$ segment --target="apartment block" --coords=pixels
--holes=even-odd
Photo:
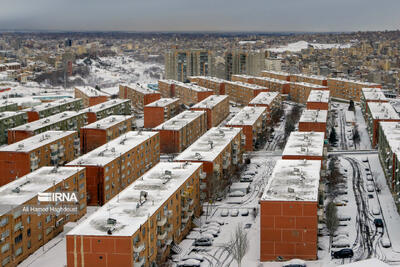
[[[109,95],[101,91],[89,86],[83,86],[81,87],[75,87],[74,90],[74,97],[82,99],[84,107],[88,107],[96,105],[105,102],[109,100]]]
[[[268,88],[268,90],[274,92],[278,92],[282,94],[289,94],[290,90],[290,85],[291,83],[289,81],[272,78],[266,77],[262,77],[246,75],[232,75],[232,81],[239,81],[247,83],[255,84],[260,86]]]
[[[316,160],[323,161],[327,154],[326,148],[324,146],[324,133],[318,132],[313,132],[291,132],[284,149],[282,153],[282,159],[299,160]]]
[[[165,79],[163,80],[159,80],[158,83],[158,88],[162,98],[170,98],[175,97],[175,84],[178,83],[176,80],[169,79]]]
[[[149,104],[144,107],[144,128],[153,128],[170,119],[175,116],[181,112],[181,104],[179,98],[162,98]]]
[[[392,105],[386,102],[380,103],[382,102],[368,102],[367,105],[366,121],[368,133],[369,133],[372,147],[376,146],[379,139],[379,122],[386,121],[400,121],[400,118],[398,114],[394,109]]]
[[[43,167],[29,174],[0,187],[0,202],[2,206],[0,213],[0,220],[1,248],[0,261],[3,266],[15,267],[24,260],[63,231],[63,227],[67,222],[76,221],[86,213],[85,185],[86,181],[84,168],[50,167]],[[54,214],[43,212],[23,212],[23,209],[31,206],[45,206],[52,203],[46,202],[40,202],[38,198],[38,193],[50,193],[59,192],[78,192],[78,203],[71,204],[76,208],[76,213],[72,214]],[[62,204],[69,205],[65,203],[58,203],[59,207]]]
[[[135,123],[134,116],[114,115],[110,116],[85,126],[80,129],[80,141],[82,154],[86,154],[96,148],[101,146],[114,139],[130,131],[135,129]]]
[[[330,108],[330,91],[328,90],[311,90],[306,104],[307,109],[316,110],[329,110]]]
[[[327,110],[315,110],[305,109],[302,113],[299,121],[299,125],[298,128],[300,132],[308,132],[312,131],[317,132],[321,132],[325,134],[325,137],[327,132],[328,112]]]
[[[16,111],[3,111],[5,112],[0,112],[0,134],[0,144],[7,144],[8,140],[8,129],[16,127],[24,124],[28,122],[28,116],[26,112]]]
[[[131,105],[129,100],[125,99],[113,99],[90,107],[85,109],[81,110],[82,113],[86,113],[88,123],[93,123],[97,121],[107,117],[111,115],[130,115],[131,113]]]
[[[256,75],[261,72],[264,68],[265,62],[265,52],[260,50],[239,50],[234,50],[224,52],[225,64],[225,79],[230,80],[233,74],[241,74]]]
[[[130,85],[120,84],[119,87],[119,97],[123,99],[129,99],[131,102],[132,107],[135,111],[139,112],[143,112],[143,110],[144,106],[153,102],[160,99],[162,95],[158,92],[154,90],[147,88],[146,88],[139,84],[135,85]]]
[[[260,200],[260,261],[289,260],[294,258],[306,260],[317,260],[318,240],[317,236],[318,232],[318,197],[321,165],[321,161],[317,160],[278,160],[270,177],[268,183]]]
[[[190,76],[189,79],[191,83],[195,83],[200,86],[213,90],[214,94],[217,95],[224,95],[225,93],[225,84],[226,80],[214,77],[208,76]]]
[[[87,116],[85,113],[81,112],[69,111],[65,111],[65,112],[57,114],[35,121],[16,127],[8,129],[8,145],[22,140],[32,136],[52,130],[60,131],[77,131],[86,124]]]
[[[328,87],[314,84],[298,82],[295,82],[290,84],[290,91],[289,95],[291,100],[298,103],[305,104],[307,102],[309,95],[312,90],[329,90]]]
[[[380,84],[364,82],[346,79],[340,78],[328,78],[327,85],[330,91],[332,97],[356,101],[360,101],[361,95],[361,88],[381,88]]]
[[[298,74],[291,74],[290,81],[293,82],[298,82],[309,83],[323,86],[327,86],[327,77],[318,75],[314,75]]]
[[[0,185],[3,185],[23,176],[24,175],[41,167],[46,166],[53,166],[62,165],[74,159],[79,156],[79,139],[77,131],[47,131],[45,133],[30,137],[10,145],[5,146],[0,148]]]
[[[207,131],[207,113],[204,111],[195,111],[185,111],[181,113],[169,120],[165,122],[154,128],[154,130],[159,132],[160,136],[160,149],[161,153],[177,153],[181,152],[189,146]]]
[[[158,164],[126,188],[117,196],[110,200],[108,204],[102,207],[66,235],[67,267],[96,266],[161,266],[170,254],[171,246],[180,242],[191,229],[193,218],[200,215],[201,208],[199,196],[200,180],[204,176],[201,163],[191,163],[163,162]]]
[[[44,118],[66,111],[80,111],[83,107],[83,100],[74,98],[64,98],[56,101],[44,103],[40,105],[25,109],[23,111],[27,112],[28,116],[28,122],[35,121]]]
[[[362,88],[361,91],[361,96],[360,98],[362,113],[363,111],[364,117],[367,113],[367,103],[372,102],[389,102],[389,101],[386,97],[383,92],[380,88]]]
[[[254,149],[258,149],[261,145],[265,143],[265,134],[267,122],[267,111],[265,107],[254,107],[246,106],[229,121],[226,125],[228,127],[235,127],[242,128],[243,132],[245,136],[245,144],[244,149],[247,151],[253,151]]]
[[[268,92],[269,90],[265,87],[260,86],[253,84],[245,83],[234,81],[227,81],[225,85],[225,93],[229,96],[231,101],[235,102],[242,105],[248,105],[250,101],[260,93],[263,92]]]
[[[261,71],[260,75],[263,77],[271,78],[281,80],[287,81],[291,81],[291,74],[286,72],[278,71],[271,71],[263,70],[265,71]]]
[[[267,122],[270,122],[271,120],[272,113],[281,108],[281,103],[282,105],[281,98],[281,94],[277,92],[261,92],[254,98],[249,102],[249,106],[259,107],[263,107],[267,109],[266,110]]]
[[[245,141],[245,137],[241,128],[229,127],[213,127],[190,146],[175,158],[175,161],[186,162],[186,161],[203,163],[203,171],[207,174],[201,181],[200,186],[201,192],[200,197],[202,200],[209,199],[213,199],[230,185],[233,171],[237,169],[239,164],[241,164]]]
[[[5,100],[0,102],[0,112],[9,111],[18,111],[18,104],[16,103],[10,102],[7,100]]]
[[[205,111],[207,115],[207,129],[218,126],[224,119],[226,119],[230,112],[229,107],[229,96],[225,95],[212,95],[191,107],[191,110],[196,110]]]
[[[67,166],[77,166],[86,167],[87,187],[87,199],[88,205],[103,205],[152,167],[159,162],[160,155],[159,146],[159,134],[156,132],[131,131],[113,140],[102,146],[97,148],[67,164]]]
[[[213,91],[210,89],[203,87],[197,85],[192,83],[180,83],[180,82],[175,84],[175,94],[174,96],[179,98],[183,104],[188,105],[186,106],[191,106],[207,98],[208,96],[213,95]]]

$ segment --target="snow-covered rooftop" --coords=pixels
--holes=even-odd
[[[329,102],[330,92],[329,90],[311,90],[308,98],[307,102],[320,102],[327,103]]]
[[[319,80],[324,81],[322,80],[327,80],[327,77],[326,76],[318,75],[310,75],[299,73],[301,74],[292,74],[292,76],[302,77],[307,78],[316,79],[314,80]]]
[[[278,160],[270,177],[267,185],[261,198],[261,201],[310,201],[315,202],[318,198],[318,193],[321,165],[321,161],[317,160]]]
[[[216,106],[220,103],[229,98],[229,96],[227,95],[213,95],[209,96],[200,102],[191,107],[194,108],[200,108],[211,109]]]
[[[299,122],[313,122],[326,123],[327,121],[328,110],[316,110],[304,109],[301,116]]]
[[[248,125],[253,126],[259,118],[263,116],[263,115],[266,111],[266,107],[260,107],[246,106],[229,121],[226,125]]]
[[[6,107],[12,105],[13,105],[17,104],[9,100],[2,100],[4,101],[0,101],[0,107]]]
[[[26,112],[20,111],[2,111],[4,112],[0,112],[0,120],[2,120],[13,117],[17,115],[26,114]]]
[[[3,215],[9,212],[33,198],[39,193],[45,191],[64,180],[84,169],[84,167],[78,167],[74,168],[68,167],[43,167],[20,178],[0,187],[0,215]]]
[[[385,120],[394,119],[399,119],[400,121],[400,118],[398,114],[390,103],[386,102],[368,102],[368,108],[373,119],[387,119]]]
[[[0,151],[17,152],[29,152],[36,149],[36,148],[44,146],[65,137],[73,134],[77,132],[75,131],[47,131],[44,133],[33,136],[12,144],[2,147],[0,147]]]
[[[292,132],[289,137],[283,151],[282,156],[290,156],[294,155],[309,156],[323,156],[324,138],[324,133],[320,132]]]
[[[286,72],[280,71],[275,71],[265,70],[260,73],[268,73],[277,75],[290,76],[291,74]]]
[[[89,107],[82,110],[80,111],[83,112],[91,112],[95,113],[100,112],[107,109],[114,107],[123,103],[130,103],[130,100],[128,99],[114,99]]]
[[[50,109],[56,107],[71,103],[77,102],[82,100],[79,98],[64,98],[62,99],[57,100],[50,102],[44,103],[40,105],[25,109],[22,111],[36,111],[38,112]]]
[[[368,101],[377,101],[379,100],[384,101],[388,101],[388,100],[381,89],[377,88],[362,88],[362,94],[365,100]]]
[[[194,83],[185,83],[177,82],[176,84],[180,86],[188,89],[194,91],[201,92],[205,92],[212,91],[211,89],[200,86]]]
[[[68,163],[67,165],[71,166],[75,165],[90,166],[104,166],[129,151],[134,147],[138,146],[158,133],[159,132],[150,132],[130,131],[115,139],[111,141]]]
[[[279,93],[277,92],[261,92],[254,98],[248,103],[250,104],[259,105],[263,104],[264,105],[271,105],[271,104],[279,95]]]
[[[190,76],[189,79],[197,79],[195,78],[200,79],[202,79],[212,81],[218,83],[224,83],[227,81],[225,80],[220,78],[209,76]]]
[[[255,80],[262,80],[275,83],[284,84],[290,84],[290,82],[285,80],[275,79],[277,78],[263,77],[254,77]]]
[[[112,236],[131,236],[137,232],[156,211],[160,209],[169,198],[202,166],[202,163],[197,163],[161,162],[155,166],[112,199],[106,204],[69,232],[68,235],[77,235],[108,236],[107,231],[112,228]],[[115,219],[116,223],[110,226],[107,222],[109,218]],[[142,197],[143,192],[147,192],[147,198]]]
[[[255,90],[265,90],[268,88],[254,84],[239,82],[241,81],[228,81],[225,83],[230,84],[237,85],[248,89]]]
[[[178,131],[195,120],[201,116],[205,114],[205,111],[200,111],[188,110],[183,112],[168,120],[154,128],[154,130],[171,130]]]
[[[74,117],[83,114],[81,111],[75,112],[77,111],[65,111],[61,113],[60,113],[38,120],[10,129],[11,130],[30,131],[34,131],[41,128],[46,127],[60,121],[63,121]]]
[[[116,115],[112,115],[110,116],[92,123],[87,125],[81,128],[90,129],[100,129],[105,130],[110,128],[122,122],[130,119],[132,120],[134,117],[135,116]]]
[[[291,84],[295,85],[299,85],[310,88],[323,89],[329,90],[328,89],[328,87],[326,86],[315,84],[303,82],[291,82]]]
[[[79,86],[74,88],[80,91],[84,94],[89,97],[105,96],[109,96],[109,95],[94,88],[95,87],[87,86]]]
[[[146,105],[145,107],[165,107],[169,105],[174,103],[179,102],[179,98],[162,98],[160,99],[155,101],[151,103]]]
[[[241,133],[242,129],[234,127],[213,127],[197,140],[189,147],[177,156],[174,160],[182,161],[186,160],[203,161],[213,162],[217,156],[221,153],[232,140]]]
[[[141,93],[144,94],[153,94],[160,93],[156,91],[145,86],[141,84],[121,84],[122,86],[127,87],[131,89]]]
[[[377,87],[381,84],[366,82],[355,80],[348,79],[342,78],[328,78],[328,82],[329,80],[340,81],[345,82],[358,84],[368,86],[375,86]]]

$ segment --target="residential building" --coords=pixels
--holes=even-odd
[[[3,185],[21,177],[26,174],[39,168],[45,166],[57,166],[62,165],[78,157],[80,153],[78,132],[74,131],[47,131],[47,132],[27,138],[23,140],[0,148],[0,185]]]
[[[2,207],[0,211],[0,220],[1,248],[0,261],[3,266],[18,266],[21,262],[47,243],[63,231],[63,227],[67,222],[76,221],[86,213],[85,185],[86,181],[85,174],[85,168],[49,167],[43,167],[29,174],[0,187],[0,202]],[[38,207],[48,206],[49,202],[39,202],[38,193],[52,193],[61,191],[66,192],[78,192],[78,203],[72,205],[76,209],[76,213],[67,214],[63,213],[58,214],[54,213],[41,212],[23,212],[23,208]]]
[[[281,71],[282,63],[282,58],[266,58],[265,61],[265,68],[266,70],[277,71]]]
[[[0,102],[0,112],[9,111],[18,111],[18,104],[16,103],[11,102],[7,100],[5,100]]]
[[[367,103],[372,102],[389,102],[389,101],[386,97],[383,92],[380,88],[362,88],[361,91],[360,104],[361,102],[361,109],[365,117],[367,113]]]
[[[368,102],[367,105],[366,121],[368,133],[369,133],[372,147],[376,146],[379,139],[379,132],[378,130],[379,122],[386,121],[400,121],[400,117],[391,104],[386,102]]]
[[[89,86],[82,86],[80,87],[75,87],[74,90],[74,97],[82,99],[84,107],[88,107],[92,106],[108,101],[110,96],[107,94],[101,91]]]
[[[274,112],[281,108],[282,103],[281,100],[281,94],[278,92],[261,92],[249,102],[249,106],[260,107],[266,107],[267,123],[271,122],[272,115]]]
[[[80,129],[80,142],[82,154],[85,154],[100,146],[101,146],[114,139],[132,130],[136,130],[134,116],[116,115],[112,115],[110,116],[85,126]]]
[[[298,128],[300,132],[311,132],[311,131],[324,133],[326,137],[327,129],[328,115],[328,111],[326,110],[319,110],[305,109],[302,113],[300,118]]]
[[[88,205],[103,205],[106,203],[127,186],[137,179],[158,162],[160,154],[159,149],[159,134],[156,132],[131,131],[97,148],[67,164],[67,166],[79,166],[86,167],[87,187],[87,199]]]
[[[124,99],[128,99],[131,101],[132,109],[138,112],[143,112],[143,110],[144,106],[153,102],[160,99],[161,98],[161,94],[160,93],[156,91],[143,86],[139,84],[134,85],[130,85],[120,84],[119,87],[119,98]]]
[[[163,80],[159,80],[158,83],[158,88],[162,98],[171,98],[175,97],[175,84],[178,83],[176,80],[169,79],[165,79]]]
[[[144,128],[153,128],[170,119],[175,116],[181,112],[181,104],[179,98],[162,98],[149,104],[144,107]]]
[[[184,50],[175,48],[165,53],[165,75],[166,79],[171,79],[183,82],[187,81],[189,76],[198,76],[196,75],[205,76],[215,76],[215,57],[213,52],[209,50],[197,49]]]
[[[126,188],[102,207],[72,230],[66,236],[67,267],[96,266],[161,266],[170,254],[171,246],[180,242],[191,229],[193,218],[199,216],[201,211],[199,196],[199,190],[200,179],[204,176],[201,163],[193,163],[161,162]]]
[[[231,80],[231,76],[234,74],[240,74],[257,75],[264,69],[265,59],[265,55],[264,51],[255,51],[235,50],[230,51],[226,51],[224,55],[225,59],[225,80]]]
[[[161,153],[177,153],[181,152],[189,146],[207,131],[207,113],[204,111],[196,111],[193,110],[189,111],[185,111],[181,113],[167,121],[161,124],[154,128],[154,130],[159,132],[160,136],[160,149]]]
[[[28,122],[28,116],[26,112],[16,111],[2,111],[4,112],[0,112],[0,134],[0,144],[7,144],[8,140],[8,129],[22,125]]]
[[[330,110],[330,91],[328,90],[311,90],[306,104],[307,109],[316,110]]]
[[[298,82],[309,83],[323,86],[327,86],[327,77],[323,76],[315,75],[297,74],[291,74],[290,79],[291,82]]]
[[[201,191],[200,198],[203,200],[208,199],[212,200],[224,190],[226,190],[227,186],[231,183],[232,174],[238,167],[242,163],[243,147],[245,143],[245,137],[241,128],[227,127],[214,127],[209,130],[190,146],[176,157],[174,161],[186,162],[186,161],[203,163],[203,171],[207,174],[201,182],[200,187]]]
[[[327,85],[331,93],[331,97],[343,99],[356,101],[360,101],[361,95],[361,88],[381,88],[380,84],[364,82],[346,79],[340,78],[328,78]]]
[[[192,106],[190,110],[201,110],[206,112],[207,116],[207,129],[218,126],[224,119],[226,119],[229,114],[229,96],[225,95],[211,95],[200,102]]]
[[[111,115],[130,115],[131,113],[131,105],[129,100],[125,99],[113,99],[87,108],[80,111],[83,113],[86,113],[88,123],[93,123],[97,121],[107,117]]]
[[[195,83],[200,86],[213,90],[214,94],[217,95],[224,95],[225,93],[225,84],[226,80],[214,77],[208,76],[190,76],[189,79],[191,83]]]
[[[266,77],[262,77],[246,75],[233,75],[232,77],[232,81],[239,81],[247,83],[255,84],[260,86],[265,87],[270,91],[274,92],[278,92],[282,94],[289,94],[290,90],[290,85],[291,83],[289,81],[272,78]]]
[[[51,102],[47,102],[40,105],[25,109],[23,111],[27,112],[28,116],[28,122],[34,121],[54,115],[61,112],[68,111],[80,111],[83,107],[83,103],[82,99],[72,98],[65,98]]]
[[[191,106],[203,100],[208,97],[208,96],[213,95],[213,91],[210,89],[203,87],[197,85],[192,83],[185,83],[177,82],[174,87],[175,93],[174,97],[178,97],[181,101],[181,103],[187,105],[187,106]]]
[[[318,245],[318,197],[321,165],[321,161],[317,160],[278,160],[270,177],[260,200],[260,261],[289,260],[294,258],[306,260],[313,260],[317,259]]]
[[[290,91],[289,95],[291,100],[298,103],[305,104],[307,102],[309,95],[312,90],[329,90],[328,87],[320,85],[298,82],[294,82],[290,84]]]
[[[261,71],[260,74],[262,77],[266,77],[275,79],[287,81],[291,81],[291,74],[286,72],[278,71],[271,71],[263,70],[265,71]]]
[[[269,90],[265,87],[260,86],[253,84],[245,83],[234,81],[227,81],[225,85],[225,91],[226,95],[229,95],[230,99],[230,101],[236,102],[238,104],[244,105],[248,105],[250,101],[260,93],[263,92],[268,92]]]
[[[65,112],[57,114],[35,121],[16,127],[8,129],[8,145],[22,140],[32,136],[52,130],[60,131],[66,131],[75,130],[79,132],[79,129],[86,124],[87,116],[85,113],[81,112],[69,111],[65,111]]]
[[[282,153],[282,159],[299,160],[320,160],[322,164],[325,157],[326,157],[327,153],[326,147],[324,145],[324,133],[318,132],[313,132],[291,132],[284,149]]]
[[[245,144],[244,149],[247,151],[252,151],[255,149],[257,149],[264,144],[266,140],[266,136],[265,132],[267,128],[267,111],[265,107],[256,107],[246,106],[229,121],[226,125],[228,127],[235,127],[242,128],[245,136]]]

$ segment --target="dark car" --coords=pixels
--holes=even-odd
[[[382,228],[384,227],[383,220],[379,218],[375,219],[374,220],[374,224],[376,228]]]
[[[352,249],[346,248],[344,249],[342,249],[338,251],[332,251],[332,257],[336,259],[349,258],[353,257],[354,254]]]

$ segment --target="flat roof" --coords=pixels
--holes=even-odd
[[[134,117],[135,116],[126,115],[128,116],[122,115],[112,115],[107,117],[87,125],[81,128],[88,129],[100,129],[105,130],[118,124],[126,120],[133,119]]]
[[[144,86],[145,85],[139,84],[121,84],[121,85],[129,88],[136,91],[141,93],[144,94],[158,94],[159,92]]]
[[[72,176],[85,168],[83,167],[77,167],[73,168],[69,167],[42,167],[9,183],[0,187],[0,215],[3,215],[9,212],[33,198],[37,196],[38,193],[46,191],[63,180]]]
[[[126,153],[135,147],[146,141],[152,137],[158,134],[158,132],[142,131],[130,131],[115,139],[107,143],[72,161],[66,164],[68,166],[78,165],[85,166],[104,166],[122,155]]]
[[[109,96],[109,95],[101,91],[94,88],[95,87],[87,86],[76,86],[78,87],[74,87],[77,89],[87,96],[90,97],[105,96]]]
[[[46,110],[57,107],[63,105],[80,101],[82,100],[79,98],[64,98],[62,99],[56,100],[54,101],[41,104],[40,105],[25,109],[22,111],[36,111],[38,112]]]
[[[268,88],[254,84],[246,83],[238,81],[227,81],[226,83],[228,84],[239,85],[239,86],[254,90],[265,90]]]
[[[13,117],[17,115],[26,114],[26,112],[22,111],[2,111],[4,112],[0,112],[0,120],[1,120]]]
[[[190,146],[176,157],[175,160],[182,161],[186,160],[203,161],[213,162],[217,156],[221,153],[232,140],[241,133],[242,129],[234,127],[213,127],[198,139]]]
[[[307,102],[316,102],[329,103],[330,93],[330,91],[328,90],[311,90],[308,98]]]
[[[295,155],[308,156],[323,156],[324,140],[324,133],[320,132],[291,132],[284,149],[281,156]]]
[[[400,119],[399,115],[398,114],[390,103],[386,102],[368,102],[367,104],[371,115],[373,119]]]
[[[274,71],[264,70],[260,72],[263,73],[268,73],[278,75],[290,76],[291,74],[286,72],[280,71]]]
[[[9,100],[4,100],[0,102],[0,107],[6,107],[12,105],[16,105],[18,104]]]
[[[340,81],[351,83],[354,83],[364,85],[370,86],[374,85],[378,86],[381,84],[375,83],[365,82],[361,81],[348,79],[344,78],[328,78],[328,82],[329,80]]]
[[[91,112],[95,113],[100,112],[107,109],[114,107],[123,103],[130,103],[130,100],[128,99],[112,99],[114,100],[109,100],[105,102],[101,103],[98,104],[81,110],[81,112]]]
[[[318,75],[310,75],[299,73],[301,74],[293,74],[290,76],[296,76],[301,77],[314,79],[324,81],[322,80],[327,80],[327,77],[326,76]]]
[[[64,111],[64,112],[53,115],[46,118],[44,118],[25,124],[22,125],[11,129],[9,130],[28,131],[34,131],[41,128],[51,125],[57,122],[66,120],[74,117],[80,115],[81,115],[85,114],[81,111]]]
[[[227,95],[211,95],[209,96],[200,102],[192,106],[192,108],[202,108],[211,109],[216,106],[220,103],[229,98],[229,96]]]
[[[146,105],[145,107],[165,107],[173,103],[179,102],[180,99],[178,98],[162,98]]]
[[[205,87],[200,86],[194,83],[187,83],[177,82],[175,84],[188,89],[191,90],[199,92],[211,92],[214,91],[210,89]]]
[[[194,79],[201,79],[215,82],[220,83],[224,83],[228,80],[225,80],[220,78],[209,76],[189,76],[189,79],[193,78]]]
[[[392,152],[396,154],[396,155],[399,160],[400,144],[400,122],[396,122],[380,121],[379,123],[384,135],[385,136],[388,143],[391,148]]]
[[[320,176],[321,164],[321,160],[278,160],[275,165],[274,169],[268,181],[268,183],[261,198],[261,201],[305,201],[316,202],[318,199],[318,192]]]
[[[111,236],[106,232],[112,228],[112,236],[131,236],[137,232],[147,221],[152,216],[161,208],[164,204],[202,165],[202,163],[195,163],[189,162],[185,163],[175,162],[160,162],[142,176],[127,187],[116,196],[69,232],[68,235]],[[116,219],[116,225],[110,225],[106,222],[109,218]],[[140,198],[143,191],[147,193],[146,200]]]
[[[244,125],[242,126],[248,125],[253,126],[259,118],[263,116],[263,115],[266,111],[266,107],[260,107],[246,106],[239,111],[226,125]]]
[[[388,100],[381,89],[377,88],[363,88],[361,89],[363,97],[367,101],[374,101],[372,100],[378,101],[376,100],[388,101]],[[372,89],[373,90],[368,90],[368,89]]]
[[[313,88],[324,89],[328,89],[328,87],[326,86],[315,84],[303,82],[291,82],[291,84],[304,86],[305,87]]]
[[[12,144],[2,147],[0,147],[0,151],[5,152],[5,151],[10,152],[29,152],[36,149],[37,148],[44,146],[60,139],[78,132],[74,131],[46,131],[46,132],[33,136]]]
[[[290,84],[290,81],[282,80],[274,78],[266,77],[254,77],[255,80],[262,80],[271,82],[275,83],[284,84]]]
[[[326,123],[327,121],[328,111],[326,110],[316,110],[304,109],[301,115],[299,122],[313,122]]]
[[[254,98],[248,103],[251,104],[258,104],[271,105],[272,102],[279,96],[279,92],[261,92]]]
[[[198,118],[206,113],[205,111],[200,111],[188,110],[183,112],[168,120],[154,128],[152,129],[157,130],[171,130],[178,131]]]

